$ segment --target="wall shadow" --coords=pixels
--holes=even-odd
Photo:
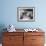
[[[6,26],[4,24],[0,24],[0,43],[2,43],[3,33],[4,32],[6,32]]]

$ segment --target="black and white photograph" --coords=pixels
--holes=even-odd
[[[29,22],[34,21],[35,21],[35,8],[33,7],[18,7],[17,10],[17,20],[20,21],[26,21],[24,22],[28,21],[26,22],[30,21]]]

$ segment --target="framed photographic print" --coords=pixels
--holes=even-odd
[[[33,7],[18,7],[17,10],[17,20],[23,22],[30,22],[35,21],[35,8]]]

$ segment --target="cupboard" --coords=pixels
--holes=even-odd
[[[2,45],[5,46],[44,46],[44,40],[45,42],[44,38],[45,40],[45,35],[44,34],[46,33],[42,32],[3,32],[3,40]]]

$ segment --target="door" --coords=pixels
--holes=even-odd
[[[7,34],[7,35],[3,36],[3,46],[23,46],[23,33],[12,33],[10,34],[10,31],[9,34]],[[9,35],[10,34],[10,35]],[[14,35],[13,35],[14,34]]]

